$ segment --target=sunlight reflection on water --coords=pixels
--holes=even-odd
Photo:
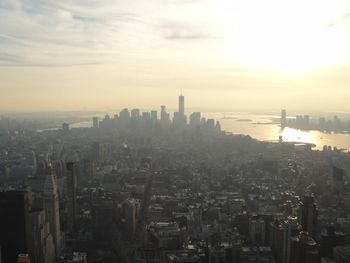
[[[279,117],[279,116],[264,114],[257,114],[241,113],[229,112],[225,113],[217,112],[204,112],[201,117],[212,118],[220,121],[223,130],[237,134],[242,134],[251,136],[253,138],[264,141],[278,141],[280,135],[284,141],[289,142],[309,143],[317,145],[314,149],[322,150],[324,145],[335,146],[340,149],[350,150],[350,134],[341,134],[325,133],[318,131],[305,131],[289,128],[281,129],[278,123],[274,123],[271,121]],[[71,128],[88,127],[92,127],[92,121],[84,121],[77,123],[71,124]],[[188,117],[192,112],[188,112]],[[104,116],[99,116],[101,120]]]

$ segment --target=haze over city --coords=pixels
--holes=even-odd
[[[350,263],[350,0],[0,0],[0,263]]]
[[[350,2],[345,0],[277,1],[229,0],[123,1],[101,0],[56,1],[2,0],[0,4],[0,92],[0,112],[14,112],[89,110],[103,110],[130,107],[150,108],[163,104],[176,109],[176,102],[173,98],[178,95],[181,87],[191,103],[191,107],[199,109],[223,110],[240,109],[251,110],[288,108],[292,110],[337,111],[349,112],[350,82]]]

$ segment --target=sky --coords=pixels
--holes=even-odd
[[[157,108],[162,104],[175,108],[181,88],[186,98],[186,106],[195,109],[231,110],[240,109],[281,109],[350,112],[350,1],[346,0],[143,0],[59,0],[0,0],[0,112],[25,111],[112,110],[126,107]]]

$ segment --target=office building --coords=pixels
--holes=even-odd
[[[313,196],[308,195],[303,197],[302,201],[299,207],[299,222],[302,227],[302,230],[308,232],[312,237],[316,236],[317,231],[317,227],[318,213],[317,209]]]
[[[284,234],[283,235],[283,263],[290,263],[291,243],[292,237],[294,237],[298,236],[301,230],[301,227],[298,222],[298,218],[290,216],[283,223]]]
[[[63,123],[62,125],[62,129],[64,132],[68,132],[70,128],[68,123]]]
[[[178,107],[179,107],[178,111],[180,116],[184,116],[185,114],[185,99],[183,95],[182,96],[182,92],[181,95],[179,97],[179,103]]]
[[[249,226],[250,240],[252,244],[263,246],[265,245],[265,231],[266,233],[265,226],[265,222],[263,218],[253,217],[249,222]]]
[[[151,119],[152,123],[157,123],[158,119],[157,115],[157,111],[151,111]]]
[[[49,223],[50,231],[52,235],[55,248],[55,254],[58,255],[60,254],[62,247],[62,240],[60,224],[60,217],[59,202],[57,184],[56,177],[52,174],[47,175],[44,186],[44,208],[46,215],[46,219]]]
[[[201,113],[199,112],[193,112],[190,116],[189,121],[189,125],[193,127],[196,127],[200,125],[201,119]]]
[[[322,257],[327,257],[331,259],[333,259],[333,249],[338,246],[342,246],[345,245],[346,240],[346,236],[344,233],[335,231],[335,227],[331,225],[330,224],[327,228],[323,230],[321,234],[320,245],[320,253]]]
[[[132,109],[131,112],[131,118],[135,119],[139,119],[140,117],[140,110],[138,109]]]
[[[300,232],[299,236],[293,237],[291,238],[291,242],[290,263],[319,263],[320,259],[319,254],[317,247],[317,243],[315,241],[307,232]]]
[[[67,214],[67,222],[68,232],[74,232],[76,229],[76,222],[77,206],[76,202],[77,188],[77,177],[79,170],[78,163],[74,162],[68,162],[66,165],[66,173],[67,179],[66,177],[67,187]]]
[[[50,232],[50,227],[45,217],[45,213],[43,209],[31,209],[31,192],[26,190],[27,191],[16,191],[0,192],[0,234],[1,262],[18,262],[18,260],[30,260],[31,263],[54,263],[55,250],[52,236]],[[23,254],[29,254],[26,256],[18,256]]]
[[[280,124],[282,128],[285,128],[287,125],[287,118],[286,111],[284,108],[281,112],[281,119]]]
[[[332,183],[333,193],[340,195],[343,191],[344,183],[344,179],[346,175],[346,170],[335,166],[333,166],[332,173]]]
[[[1,257],[1,262],[16,262],[19,254],[29,253],[28,246],[30,239],[30,230],[29,219],[30,207],[29,192],[25,191],[11,191],[7,192],[0,192],[0,245],[2,249]]]
[[[99,127],[99,122],[98,117],[93,117],[93,127],[94,129],[98,129]]]

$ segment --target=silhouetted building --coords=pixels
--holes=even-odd
[[[181,94],[179,97],[179,109],[178,111],[181,116],[184,116],[185,114],[185,99],[183,95]]]
[[[123,204],[124,213],[125,217],[126,226],[126,230],[128,238],[131,239],[134,237],[136,229],[136,221],[139,208],[140,204],[139,203],[136,199],[127,199]]]
[[[283,261],[284,249],[284,238],[285,230],[282,223],[278,220],[274,220],[276,221],[270,223],[270,245],[273,252],[274,257],[278,263]]]
[[[266,241],[265,235],[266,231],[265,230],[265,221],[262,219],[264,218],[255,217],[250,220],[249,223],[250,240],[252,244],[264,246],[265,244],[265,239]]]
[[[341,246],[345,245],[346,238],[345,234],[340,232],[336,232],[334,226],[329,226],[321,233],[320,248],[320,253],[322,257],[327,257],[331,259],[333,259],[333,249],[337,246]]]
[[[295,237],[299,235],[301,228],[296,217],[288,217],[288,219],[283,222],[284,235],[283,244],[283,263],[289,263],[290,261],[291,245],[292,237]]]
[[[140,110],[138,109],[132,109],[131,112],[131,118],[138,119],[140,118]]]
[[[110,242],[113,236],[113,205],[112,201],[108,200],[104,200],[100,202],[94,202],[92,206],[92,218],[93,236],[94,240],[98,241],[99,242]]]
[[[196,127],[200,125],[201,117],[201,113],[199,112],[193,112],[190,116],[189,121],[189,125],[193,127]]]
[[[64,132],[68,132],[69,130],[69,124],[67,123],[63,123],[62,125],[62,129]]]
[[[1,258],[1,262],[17,262],[19,254],[28,254],[28,257],[32,263],[53,263],[54,257],[54,246],[52,237],[50,233],[50,228],[48,223],[45,218],[45,212],[41,209],[31,209],[31,191],[9,191],[9,192],[0,192],[0,236]]]
[[[318,250],[317,249],[317,244],[314,239],[310,236],[309,236],[307,232],[300,232],[299,236],[293,237],[292,236],[291,246],[290,259],[290,263],[319,263],[320,259]]]
[[[68,229],[66,229],[70,232],[74,232],[76,229],[76,225],[77,205],[76,201],[77,193],[77,177],[79,170],[78,163],[74,162],[68,162],[67,165],[66,170],[67,170],[66,174],[67,178],[66,177],[67,185],[67,217],[67,223]]]
[[[317,231],[318,213],[316,205],[312,196],[307,195],[303,197],[302,201],[299,208],[299,222],[302,226],[302,230],[308,232],[312,237],[316,236]]]
[[[94,129],[98,129],[99,127],[99,122],[98,117],[93,117],[93,127]]]
[[[346,170],[344,169],[339,168],[335,166],[333,166],[332,173],[332,184],[333,192],[336,194],[341,194],[343,191],[344,182],[343,179],[344,178],[346,174]]]
[[[59,201],[57,187],[57,182],[55,177],[52,173],[46,177],[44,188],[44,209],[46,214],[46,218],[49,223],[50,227],[50,231],[52,235],[55,248],[55,255],[59,255],[62,249],[62,240],[60,224],[60,218]]]
[[[151,119],[152,123],[157,123],[158,118],[157,115],[157,111],[151,111]]]
[[[281,112],[281,119],[280,124],[282,128],[283,128],[287,126],[287,118],[286,111],[284,108]]]
[[[0,245],[2,249],[2,262],[16,262],[19,254],[29,253],[28,245],[30,241],[30,234],[29,215],[30,209],[29,192],[25,191],[10,191],[8,192],[0,192]]]
[[[121,125],[121,127],[125,127],[129,122],[130,118],[130,114],[128,109],[126,108],[122,110],[119,114],[119,121]]]

